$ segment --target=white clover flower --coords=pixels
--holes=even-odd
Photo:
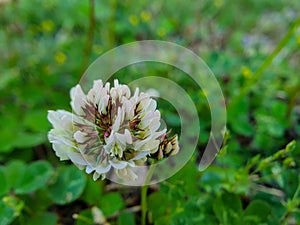
[[[124,179],[129,180],[137,179],[137,175],[132,170],[132,168],[144,164],[147,158],[161,159],[168,156],[176,154],[179,149],[177,135],[167,139],[167,134],[166,129],[160,129],[160,113],[156,108],[156,101],[147,94],[142,92],[140,94],[138,88],[132,97],[129,87],[125,85],[120,85],[116,79],[114,82],[114,87],[110,88],[110,83],[103,84],[102,80],[96,80],[86,96],[79,85],[71,89],[71,104],[73,113],[62,110],[53,111],[49,111],[48,116],[48,120],[52,123],[53,128],[48,134],[49,139],[57,156],[62,160],[70,160],[78,167],[85,170],[88,174],[93,172],[93,179],[105,178],[106,174],[114,171],[118,176]]]

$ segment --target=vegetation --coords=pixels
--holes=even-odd
[[[65,109],[70,111],[69,89],[76,85],[87,68],[95,59],[114,47],[137,40],[155,39],[174,42],[192,50],[202,58],[214,73],[223,91],[227,105],[227,129],[223,146],[213,165],[201,173],[198,169],[199,159],[208,139],[210,130],[210,110],[205,98],[205,93],[184,73],[170,66],[152,62],[133,65],[119,71],[111,79],[117,78],[125,84],[142,76],[160,76],[171,79],[183,87],[193,100],[198,111],[201,126],[198,146],[192,158],[179,172],[167,180],[147,188],[147,224],[161,225],[166,224],[178,225],[185,224],[237,225],[268,224],[300,224],[300,78],[299,74],[300,42],[300,1],[256,0],[172,1],[140,1],[48,0],[7,0],[0,2],[0,75],[0,225],[71,224],[109,224],[128,225],[141,224],[140,188],[118,185],[106,180],[93,181],[92,177],[68,162],[59,162],[47,138],[51,126],[47,119],[47,110]],[[167,102],[159,99],[158,106],[164,120],[174,132],[180,133],[180,120],[174,108]]]

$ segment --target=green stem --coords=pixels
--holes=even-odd
[[[288,104],[287,112],[286,116],[288,117],[286,118],[290,118],[292,113],[293,108],[296,104],[297,102],[297,98],[300,93],[300,80],[298,80],[298,83],[292,88],[293,89],[288,92],[292,93],[290,95],[290,100]]]
[[[116,43],[115,42],[115,24],[117,9],[118,5],[118,1],[114,0],[112,0],[110,1],[111,7],[111,11],[112,9],[110,20],[109,18],[108,25],[108,44],[109,48],[114,48]]]
[[[82,61],[80,75],[81,76],[87,68],[89,61],[90,56],[92,51],[92,47],[94,38],[94,31],[96,26],[95,9],[95,2],[94,0],[90,0],[89,2],[90,6],[89,17],[89,22],[88,35],[86,45],[84,51],[83,59]]]
[[[142,225],[146,225],[147,223],[146,224],[147,217],[146,219],[147,211],[147,196],[148,184],[150,181],[153,174],[155,168],[155,164],[152,164],[149,169],[147,173],[147,175],[144,184],[141,188],[141,219],[141,223]]]
[[[280,219],[281,222],[282,220],[282,224],[287,225],[289,220],[288,220],[291,213],[292,213],[292,209],[287,208],[286,212],[284,213]],[[293,202],[297,201],[299,199],[297,199],[300,192],[300,176],[298,176],[298,185],[296,190],[291,200]]]
[[[85,223],[86,224],[94,224],[93,220],[87,217],[77,214],[75,214],[77,215],[73,218],[79,221],[81,221]]]
[[[273,61],[274,59],[288,42],[292,37],[296,29],[299,27],[300,23],[300,17],[295,20],[295,21],[286,34],[281,40],[273,51],[266,59],[263,63],[254,74],[251,79],[249,79],[245,86],[241,89],[240,94],[233,98],[230,104],[232,105],[245,96],[247,93],[252,87],[259,79],[267,68]]]

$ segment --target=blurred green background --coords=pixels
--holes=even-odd
[[[0,225],[13,224],[17,225],[94,224],[109,224],[128,225],[141,224],[139,189],[116,185],[106,180],[94,182],[90,177],[67,162],[59,162],[47,140],[47,133],[51,127],[46,117],[49,109],[70,109],[69,89],[78,83],[82,74],[97,57],[116,46],[138,40],[155,39],[174,42],[192,50],[206,62],[218,79],[227,102],[228,129],[223,147],[214,164],[203,172],[198,172],[199,154],[204,149],[210,130],[210,112],[205,99],[205,93],[185,75],[172,67],[155,63],[147,63],[141,67],[137,65],[119,71],[115,76],[124,84],[142,76],[160,75],[175,81],[187,91],[197,107],[201,124],[201,133],[196,153],[183,169],[170,179],[150,188],[148,192],[148,224],[190,224],[232,225],[273,224],[300,224],[300,169],[300,64],[300,1],[276,0],[272,1],[262,0],[167,1],[138,1],[126,0],[122,1],[52,0],[0,0],[0,201]],[[162,100],[159,105],[163,118],[174,131],[180,131],[180,120],[175,110]]]

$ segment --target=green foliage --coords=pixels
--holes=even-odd
[[[191,222],[195,224],[199,223],[222,224],[280,224],[282,220],[280,215],[286,214],[289,210],[284,213],[284,208],[278,195],[281,195],[281,191],[274,188],[269,188],[263,185],[269,182],[280,181],[277,176],[285,176],[285,174],[280,174],[274,173],[278,166],[278,160],[281,159],[283,164],[286,158],[288,158],[295,146],[295,142],[291,141],[284,149],[278,151],[268,158],[260,159],[259,155],[251,159],[245,167],[237,169],[221,168],[217,166],[211,166],[200,176],[193,177],[192,172],[192,161],[188,164],[177,174],[168,181],[161,184],[161,191],[151,194],[148,198],[148,205],[150,213],[150,221],[159,224],[167,221],[173,224],[185,224]],[[296,210],[299,198],[296,190],[293,190],[293,204],[289,201],[283,204],[288,204],[292,210]],[[181,174],[189,174],[188,178],[175,178]],[[258,197],[261,192],[268,193],[267,198]],[[244,199],[250,197],[254,199],[245,205]],[[188,186],[193,191],[189,191],[184,187]],[[300,183],[296,183],[299,189]]]
[[[238,196],[230,194],[223,194],[223,195],[215,199],[213,203],[213,210],[216,216],[220,223],[225,225],[228,224],[237,224],[240,222],[240,218],[242,213],[242,205],[241,201],[238,197]]]
[[[37,225],[41,224],[48,225],[53,225],[57,224],[57,216],[53,213],[44,212],[42,213],[37,214],[30,218],[27,222],[28,225]]]
[[[82,193],[84,189],[86,181],[86,177],[83,173],[83,172],[79,170],[74,166],[69,166],[67,167],[59,167],[57,170],[56,176],[54,178],[48,188],[50,197],[53,201],[54,202],[58,204],[66,204],[71,202],[77,199]]]
[[[0,204],[0,216],[1,220],[0,224],[2,225],[6,225],[11,223],[16,216],[14,210],[6,205],[5,205],[3,201],[1,201]]]
[[[16,187],[19,185],[20,181],[24,175],[26,171],[26,165],[23,161],[17,160],[12,160],[14,161],[10,161],[4,168],[8,186],[10,190],[11,189]]]
[[[102,198],[103,192],[103,186],[104,184],[99,182],[95,182],[90,178],[91,179],[87,179],[86,185],[83,193],[81,197],[83,200],[89,204],[94,205],[98,205],[100,202]]]
[[[22,209],[23,211],[24,206],[24,202],[21,200],[13,196],[6,196],[4,197],[3,197],[1,202],[0,203],[0,212],[1,224],[6,225],[6,224],[10,224],[16,217],[20,216]]]
[[[265,202],[261,200],[254,200],[249,204],[244,213],[243,218],[245,224],[254,224],[252,223],[258,224],[262,224],[267,223],[269,214],[270,214],[271,210],[271,209],[270,205]]]
[[[183,72],[170,66],[152,62],[139,63],[120,70],[114,76],[125,84],[143,76],[162,76],[172,80],[185,89],[194,102],[199,114],[201,132],[195,155],[176,175],[148,190],[147,224],[161,225],[166,224],[178,225],[185,224],[237,225],[266,224],[283,225],[300,223],[300,182],[299,178],[300,136],[300,101],[299,52],[300,40],[299,21],[300,1],[261,0],[231,1],[226,0],[204,1],[120,1],[96,1],[94,14],[96,25],[91,32],[90,25],[90,1],[72,0],[61,1],[57,0],[0,1],[0,62],[0,225],[46,224],[109,224],[128,225],[141,224],[139,188],[112,186],[109,181],[93,181],[91,177],[72,165],[58,161],[47,139],[47,133],[51,127],[46,117],[48,109],[69,109],[69,92],[71,87],[78,83],[83,72],[89,64],[99,56],[115,46],[137,40],[156,39],[171,41],[189,48],[201,56],[214,73],[223,91],[227,106],[228,120],[227,139],[213,165],[203,172],[198,171],[199,158],[210,134],[210,110],[203,91]],[[158,100],[158,106],[164,120],[175,132],[180,133],[180,118],[172,105],[162,100]]]
[[[103,211],[104,215],[108,216],[111,215],[116,212],[120,210],[124,207],[124,203],[122,198],[120,194],[118,193],[111,193],[104,195],[101,200],[100,205],[100,206]]]
[[[46,186],[47,182],[53,173],[53,169],[50,163],[46,161],[36,161],[28,165],[25,164],[21,161],[12,161],[4,167],[0,171],[0,176],[3,176],[3,184],[2,188],[7,191],[11,190],[17,194],[27,194],[35,191],[45,186]]]
[[[120,215],[118,218],[118,225],[135,225],[135,221],[134,216],[132,213],[127,213],[125,212],[121,214]]]
[[[1,169],[0,172],[0,179],[2,183],[0,187],[0,196],[6,193],[8,188],[7,180],[5,175],[3,171]]]
[[[45,186],[53,171],[51,166],[48,162],[44,161],[38,161],[31,164],[25,169],[25,173],[23,175],[18,184],[15,188],[15,193],[18,194],[24,194],[32,192],[44,186]]]
[[[95,213],[95,209],[98,211],[97,207],[92,209],[89,209],[83,210],[79,213],[81,214],[76,215],[76,225],[95,224],[97,221],[97,215]],[[105,220],[106,219],[102,220],[105,221]],[[92,210],[94,209],[94,211]]]

